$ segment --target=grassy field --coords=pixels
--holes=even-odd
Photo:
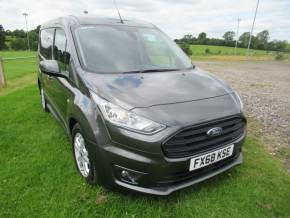
[[[4,60],[4,70],[7,82],[8,83],[14,80],[28,75],[36,72],[37,69],[36,64],[37,59],[36,58],[36,52],[32,51],[31,52],[25,51],[0,51],[0,55]],[[27,59],[8,60],[7,58],[14,58],[16,57],[26,57]],[[33,58],[30,57],[35,57]]]
[[[39,102],[39,97],[35,81],[35,73],[14,79],[8,88],[0,90],[0,217],[135,217],[290,217],[290,176],[283,167],[281,161],[270,156],[258,139],[251,137],[251,130],[244,147],[244,164],[210,180],[175,193],[169,197],[161,198],[108,191],[99,186],[89,187],[78,174],[73,162],[71,146],[63,131],[51,114],[42,112]],[[24,82],[23,78],[28,76],[34,79],[29,82]],[[14,85],[20,82],[21,86]]]
[[[246,54],[247,49],[243,48],[237,48],[237,52],[235,55],[235,51],[233,47],[220,46],[200,45],[190,45],[190,48],[192,52],[192,58],[193,60],[200,59],[206,60],[235,61],[269,61],[278,60],[289,61],[290,59],[290,54],[288,53],[280,53],[280,56],[283,56],[278,59],[277,56],[277,52],[266,52],[268,51],[250,49],[250,52],[248,57]],[[207,49],[209,49],[209,53],[204,52]]]
[[[205,52],[206,49],[209,49],[210,53],[206,55],[208,55],[234,55],[235,53],[235,49],[232,47],[220,46],[202,45],[191,45],[190,47],[193,54],[193,56],[198,56],[205,55],[207,54]],[[250,52],[251,55],[256,56],[267,56],[272,55],[270,54],[272,53],[261,50],[255,50],[251,49]],[[236,55],[246,55],[246,53],[247,49],[243,48],[237,48],[236,52],[237,51]]]
[[[5,58],[10,58],[21,57],[25,57],[36,56],[37,52],[33,51],[12,51],[8,50],[6,51],[0,51],[0,57]]]

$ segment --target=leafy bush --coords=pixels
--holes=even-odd
[[[275,56],[275,60],[279,61],[284,60],[286,59],[286,55],[282,54],[284,53],[279,53],[279,51]]]
[[[211,52],[209,48],[206,48],[205,51],[206,54],[211,54]]]
[[[192,54],[192,52],[190,48],[190,45],[186,43],[180,43],[182,44],[178,44],[183,51],[189,56],[193,55]]]
[[[26,50],[27,48],[27,40],[23,38],[17,38],[14,40],[12,40],[10,44],[11,48],[11,49],[16,50]]]

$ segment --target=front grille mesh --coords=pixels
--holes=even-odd
[[[230,143],[241,136],[244,131],[246,123],[245,119],[239,116],[230,117],[215,121],[197,125],[185,129],[179,132],[172,137],[163,144],[163,151],[166,156],[170,158],[178,158],[190,156],[194,154],[201,153],[224,145]],[[207,131],[215,127],[221,127],[223,130],[221,135],[213,137],[206,135]]]

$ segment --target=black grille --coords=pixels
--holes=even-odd
[[[244,132],[246,121],[241,117],[236,116],[201,124],[184,129],[176,134],[168,140],[163,144],[163,151],[166,156],[170,158],[176,158],[185,157],[200,153],[217,148],[226,144],[230,143],[241,136]],[[220,136],[211,137],[207,135],[207,131],[215,127],[221,127],[223,130]]]

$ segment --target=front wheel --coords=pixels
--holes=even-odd
[[[72,139],[73,151],[74,158],[76,165],[77,168],[81,176],[86,179],[86,181],[90,184],[96,184],[97,182],[97,177],[96,168],[93,161],[91,161],[92,159],[86,144],[85,141],[82,131],[79,125],[80,124],[76,124],[73,129],[72,133],[73,137]]]

